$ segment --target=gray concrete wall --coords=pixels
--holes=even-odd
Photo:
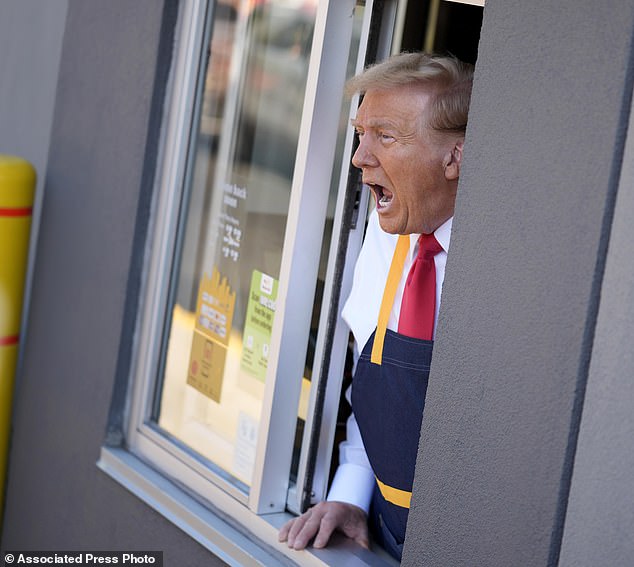
[[[565,526],[560,565],[564,567],[593,567],[599,565],[608,565],[612,567],[628,567],[632,565],[634,554],[634,490],[632,479],[634,468],[634,308],[634,266],[632,244],[634,236],[634,115],[631,113],[621,179],[618,191],[603,283],[597,324]]]
[[[176,2],[149,0],[70,0],[61,61],[33,285],[30,319],[20,386],[15,404],[14,431],[2,545],[4,549],[107,550],[165,550],[166,566],[222,564],[190,538],[100,471],[96,465],[104,435],[115,378],[126,374],[126,364],[119,362],[132,340],[134,293],[137,282],[155,166],[162,97],[172,49]]]
[[[33,163],[41,177],[38,184],[41,193],[48,152],[48,145],[53,116],[54,101],[68,0],[0,0],[0,153],[22,156]]]
[[[420,447],[413,501],[403,564],[408,565],[530,566],[555,565],[558,561],[595,329],[630,106],[634,1],[624,0],[607,7],[593,0],[490,1],[486,5],[466,150]],[[593,474],[587,462],[596,457],[591,436],[617,430],[618,422],[585,423],[578,458],[585,454],[585,474],[577,476],[571,504],[588,507],[600,494],[581,498]],[[625,360],[605,370],[605,359],[624,348],[606,322],[596,337],[608,342],[592,376],[630,369],[632,363]],[[620,513],[628,527],[610,519],[615,558],[625,547],[615,530],[631,530],[631,510]],[[631,282],[609,293],[613,310],[632,294]],[[565,559],[571,566],[583,551],[571,532]],[[585,408],[596,416],[604,410],[590,386],[594,401]],[[631,308],[625,309],[622,328],[632,337]],[[591,529],[574,508],[575,525],[584,531]],[[630,393],[620,409],[620,416],[633,406]],[[610,517],[606,502],[602,518]],[[619,272],[610,279],[631,275]],[[631,463],[622,455],[620,465]]]

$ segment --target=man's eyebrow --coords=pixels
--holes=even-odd
[[[356,118],[352,118],[350,121],[351,126],[356,127],[365,128],[380,129],[384,129],[399,130],[398,126],[392,122],[384,120],[375,120],[369,119],[366,125],[362,125]]]

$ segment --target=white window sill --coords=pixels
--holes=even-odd
[[[258,516],[242,504],[221,491],[210,491],[206,505],[193,497],[174,481],[168,479],[134,455],[122,448],[103,447],[98,464],[99,468],[130,491],[229,565],[243,565],[269,567],[280,565],[288,566],[297,565],[311,567],[335,566],[358,567],[391,567],[399,564],[380,549],[375,552],[364,549],[345,537],[337,535],[327,549],[295,551],[277,541],[278,530],[292,515],[285,513],[280,513]]]

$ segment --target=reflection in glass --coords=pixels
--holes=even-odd
[[[193,152],[193,166],[176,270],[165,359],[157,389],[153,419],[165,431],[245,493],[252,478],[271,331],[277,299],[277,289],[317,0],[220,0],[215,9],[197,140]]]

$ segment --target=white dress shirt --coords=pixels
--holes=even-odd
[[[370,215],[363,245],[356,263],[351,292],[342,311],[342,316],[352,331],[355,341],[355,360],[376,328],[383,293],[398,236],[386,233],[380,227],[376,209]],[[339,445],[339,464],[329,492],[327,500],[347,502],[358,506],[368,512],[375,482],[374,475],[365,452],[357,423],[353,413],[348,420],[346,440]],[[433,233],[443,250],[435,256],[436,284],[436,301],[435,324],[437,321],[452,223],[451,217]],[[407,276],[418,251],[418,234],[411,234],[410,239],[410,247],[388,322],[388,329],[397,331],[402,296]],[[345,396],[350,403],[350,387]]]

